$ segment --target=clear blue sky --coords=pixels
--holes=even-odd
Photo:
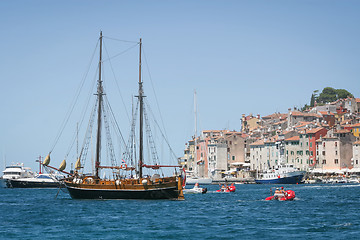
[[[157,95],[170,142],[177,155],[182,156],[185,143],[194,132],[193,91],[197,90],[199,122],[198,129],[222,129],[239,130],[241,114],[258,114],[262,116],[278,112],[287,112],[288,108],[309,103],[312,92],[326,87],[343,88],[360,97],[359,79],[360,73],[360,1],[325,0],[243,1],[97,1],[86,0],[68,1],[29,1],[0,1],[1,57],[0,63],[1,83],[0,151],[2,160],[6,156],[7,163],[20,162],[37,170],[35,160],[39,154],[45,156],[50,149],[78,85],[84,74],[101,29],[106,36],[135,41],[142,37],[152,79]],[[130,86],[120,80],[120,85],[124,87],[124,99],[130,103],[130,95],[135,93],[137,75],[126,77],[136,83]],[[151,91],[149,83],[145,82],[145,91]],[[65,138],[58,143],[68,146]],[[55,161],[60,163],[62,154]]]

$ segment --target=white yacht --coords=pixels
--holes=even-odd
[[[25,167],[24,167],[23,163],[19,163],[17,164],[13,164],[9,166],[7,166],[3,172],[3,175],[1,181],[1,186],[2,186],[6,187],[8,183],[8,180],[13,179],[25,178],[29,178],[34,177],[34,173],[31,170],[31,168]]]

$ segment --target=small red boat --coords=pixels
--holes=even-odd
[[[276,190],[274,195],[266,198],[265,200],[272,200],[289,201],[294,200],[295,196],[295,192],[292,190],[290,190],[284,191],[283,188],[280,190]]]
[[[234,184],[233,182],[230,186],[226,186],[224,185],[218,190],[215,192],[235,192],[236,188],[234,185]]]

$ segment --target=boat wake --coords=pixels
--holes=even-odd
[[[320,189],[333,188],[349,188],[360,187],[360,184],[333,184],[329,185],[324,185],[308,186],[304,186],[304,188]]]

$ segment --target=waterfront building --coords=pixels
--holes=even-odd
[[[266,168],[265,163],[263,159],[265,159],[266,151],[263,138],[251,144],[250,145],[250,162],[252,170],[265,170]]]
[[[307,134],[306,134],[304,130],[299,136],[299,142],[301,154],[298,165],[301,170],[307,170],[309,169],[310,161],[310,151],[309,146],[310,148],[309,138]]]
[[[356,169],[360,170],[360,142],[359,140],[353,143],[353,155],[351,163],[352,163],[352,166],[355,170]]]
[[[351,161],[353,157],[353,146],[354,138],[350,131],[346,130],[339,130],[328,136],[322,137],[316,141],[316,149],[317,167],[322,169],[325,172],[335,172],[344,169],[349,170],[352,166]]]
[[[224,134],[229,130],[203,130],[201,133],[197,148],[197,158],[198,176],[200,177],[209,178],[207,177],[218,178],[221,174],[221,172],[227,171],[227,163],[226,152],[227,150],[226,141],[224,138]]]
[[[242,133],[240,132],[231,131],[231,132],[226,132],[225,137],[227,144],[227,168],[231,171],[233,172],[240,171],[240,169],[244,167],[248,167],[250,165],[245,164],[245,138],[244,138]]]
[[[208,156],[207,149],[208,151],[208,143],[210,138],[203,135],[202,134],[199,141],[197,141],[196,152],[196,159],[195,159],[197,166],[196,164],[196,169],[195,176],[203,178],[207,178],[208,176],[208,171],[209,167]]]
[[[279,139],[276,137],[264,140],[261,139],[251,144],[250,145],[250,163],[252,170],[263,170],[272,169],[277,165],[282,163],[282,160],[283,154],[281,154],[281,149],[283,149],[282,142],[283,141],[276,141]]]
[[[211,137],[208,143],[208,177],[210,177],[214,180],[221,180],[223,176],[223,173],[227,171],[228,167],[227,166],[227,145],[226,140],[224,136],[218,136],[216,137]]]
[[[322,127],[320,127],[313,129],[305,130],[305,134],[308,136],[309,142],[309,165],[311,166],[315,166],[317,162],[316,161],[316,140],[320,139],[320,137],[322,137],[326,136],[328,130]]]
[[[180,163],[185,170],[186,171],[192,174],[195,169],[195,165],[196,163],[194,158],[195,154],[195,147],[194,142],[195,144],[194,138],[186,143],[186,147],[184,151],[184,156],[180,158]]]
[[[308,165],[308,154],[309,152],[307,147],[303,146],[304,144],[304,139],[306,143],[307,138],[302,137],[304,136],[305,135],[300,135],[302,136],[301,141],[300,140],[300,136],[296,136],[286,139],[285,140],[285,152],[286,162],[287,164],[291,164],[295,167],[302,170],[306,170]]]

